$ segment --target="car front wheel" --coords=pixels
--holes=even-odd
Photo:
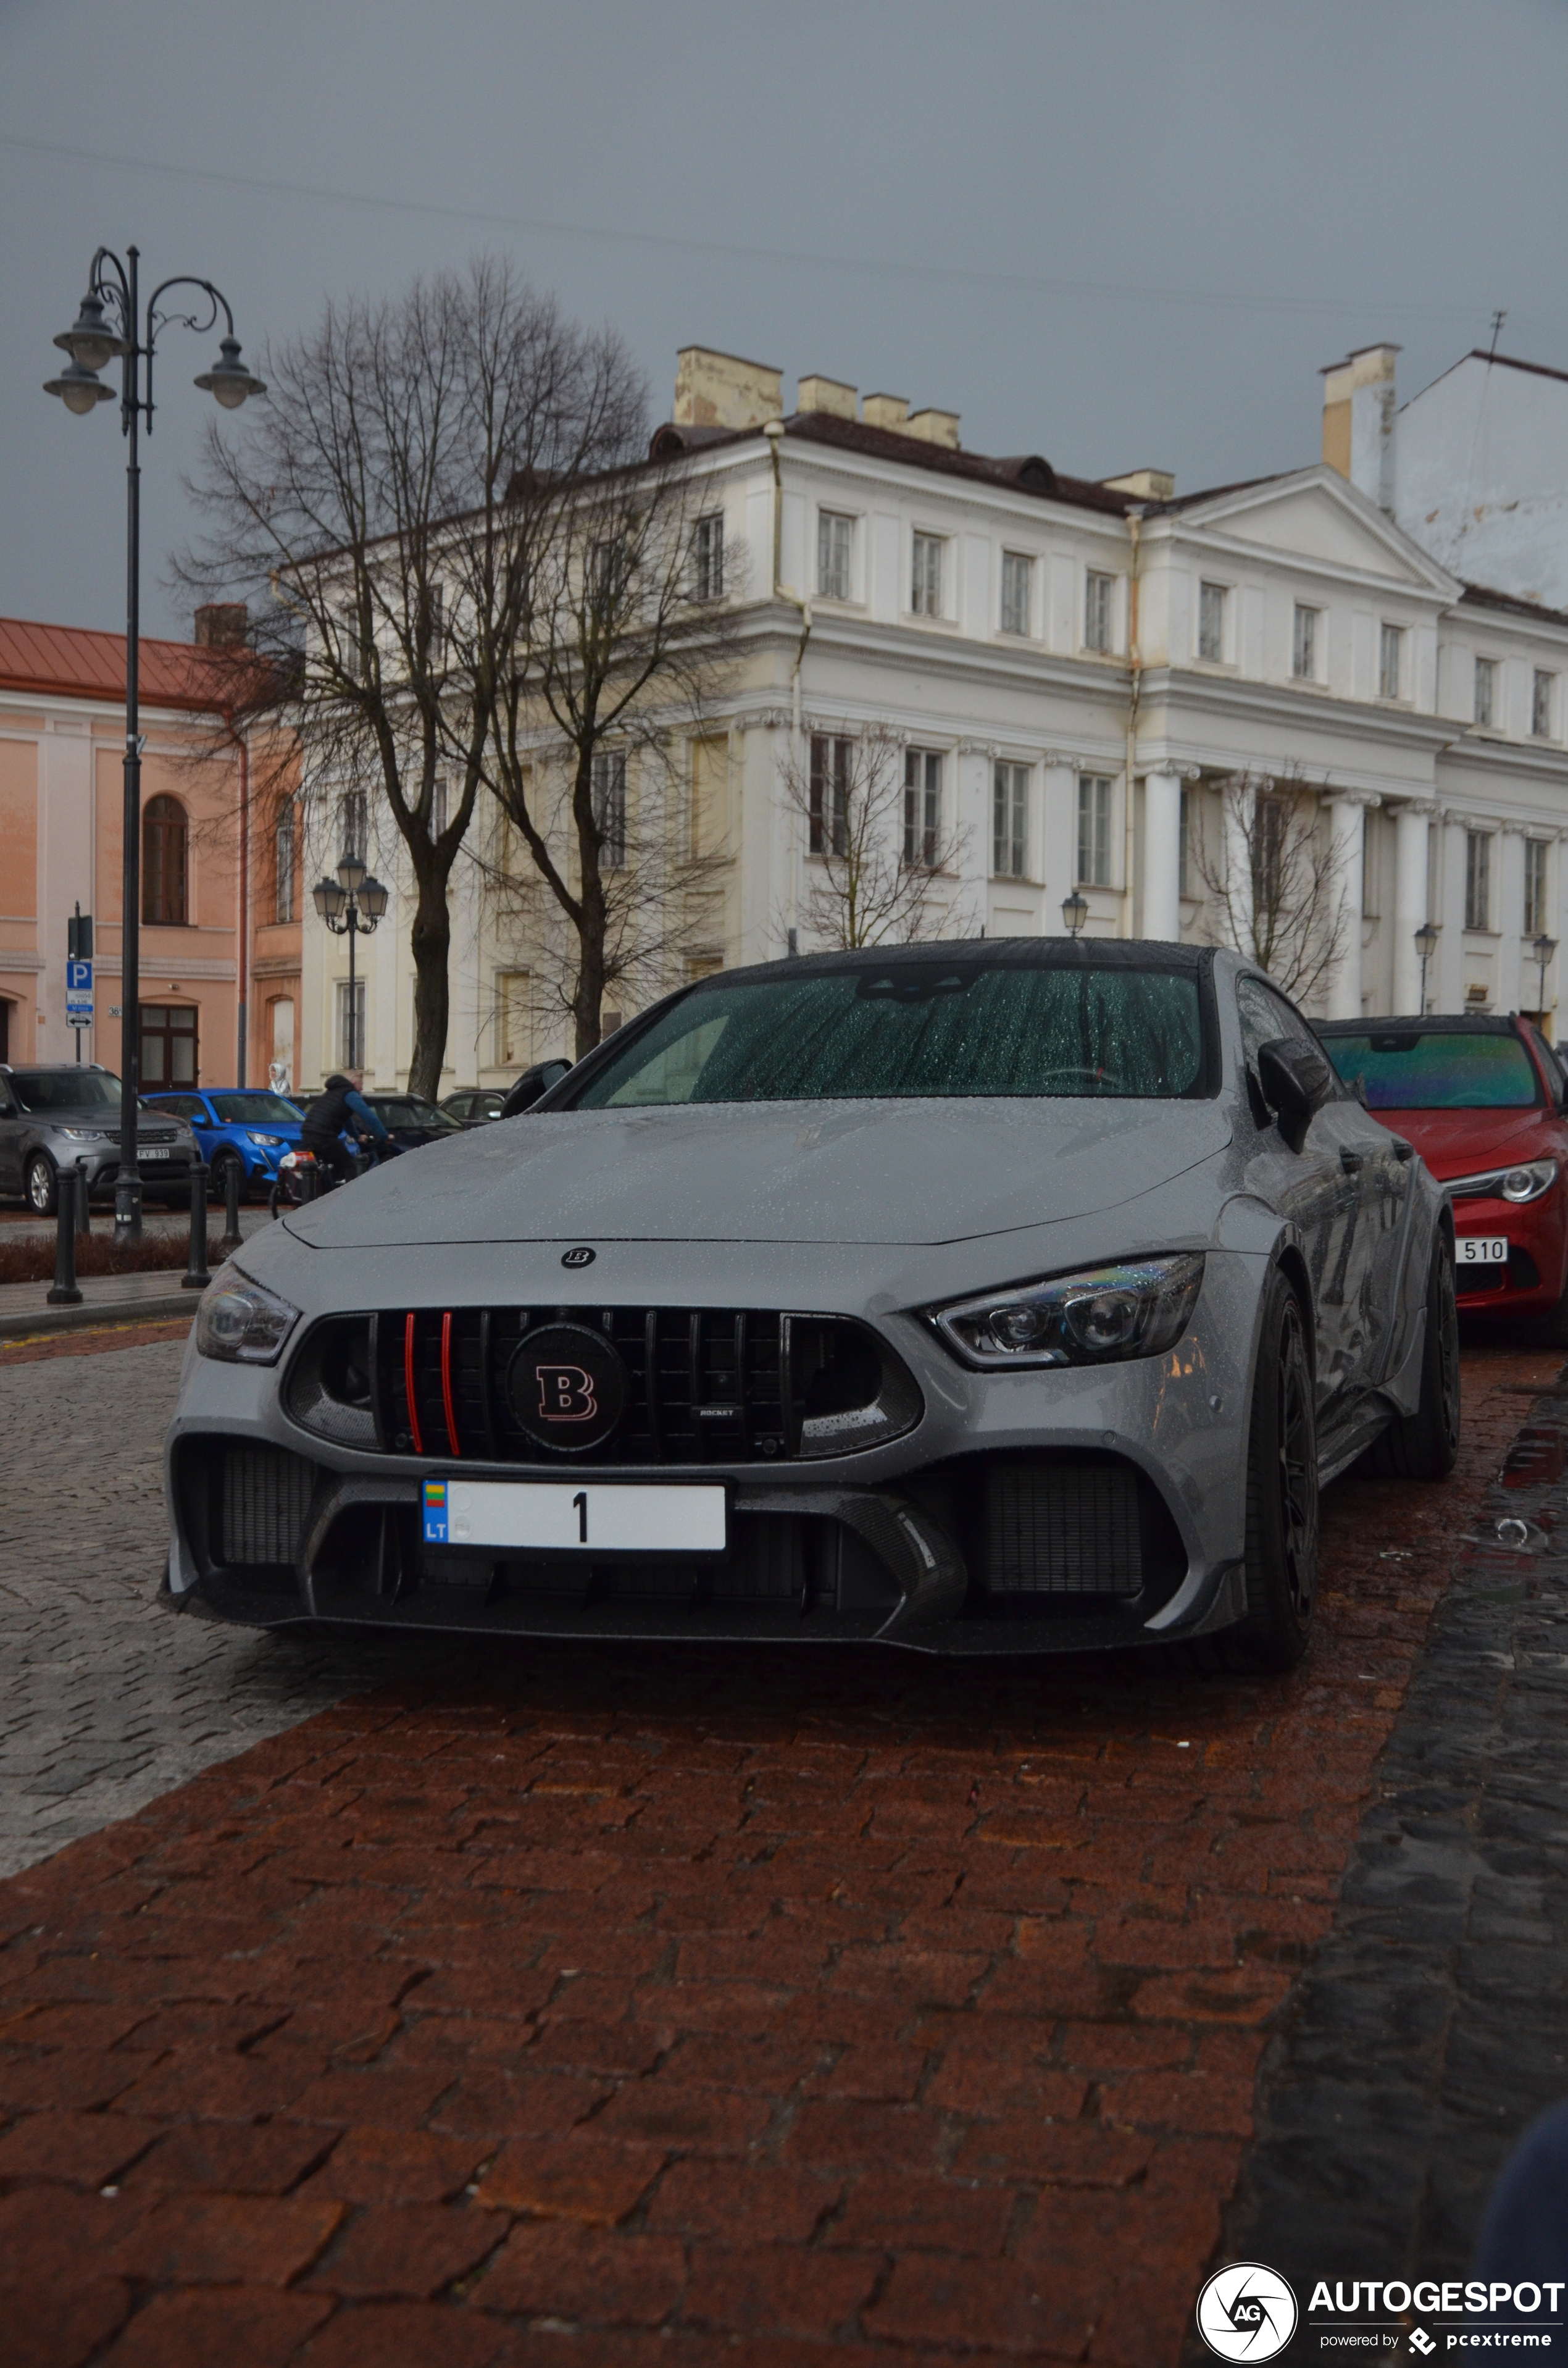
[[[245,1198],[245,1173],[242,1160],[233,1152],[222,1152],[213,1161],[209,1175],[208,1194],[210,1201],[220,1204],[226,1202],[229,1175],[233,1171],[239,1175],[241,1201]]]
[[[26,1195],[30,1207],[39,1216],[52,1216],[57,1210],[57,1180],[54,1167],[44,1153],[35,1152],[28,1160],[26,1171]]]
[[[1250,1413],[1246,1488],[1245,1574],[1247,1610],[1244,1619],[1228,1634],[1233,1663],[1256,1671],[1286,1672],[1301,1662],[1310,1640],[1317,1588],[1319,1535],[1318,1470],[1312,1374],[1306,1323],[1298,1295],[1284,1275],[1277,1271],[1270,1278],[1264,1311]]]

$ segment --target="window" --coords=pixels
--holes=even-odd
[[[1110,881],[1111,806],[1112,780],[1108,777],[1080,776],[1078,790],[1077,881],[1082,885],[1109,886]]]
[[[997,762],[994,773],[994,854],[993,870],[994,876],[1022,879],[1028,876],[1028,805],[1029,768],[1022,764]]]
[[[1312,607],[1297,603],[1294,609],[1292,649],[1292,676],[1301,680],[1315,680],[1317,677],[1317,647],[1319,611]]]
[[[1523,927],[1524,934],[1531,938],[1545,931],[1547,912],[1547,842],[1527,838],[1525,842],[1525,878]]]
[[[723,598],[724,586],[723,520],[721,513],[699,518],[694,526],[692,549],[693,598],[698,601],[712,601]]]
[[[593,759],[593,800],[595,819],[600,834],[600,866],[605,871],[624,870],[626,863],[627,813],[626,799],[626,758],[624,753],[597,753]]]
[[[1178,896],[1191,896],[1189,843],[1191,814],[1189,791],[1184,788],[1180,791],[1178,825]]]
[[[811,740],[809,842],[811,854],[842,856],[847,852],[849,790],[853,746],[849,738],[812,734]]]
[[[421,620],[426,664],[437,670],[444,666],[447,653],[444,587],[437,583],[426,586],[423,598]]]
[[[1205,662],[1222,663],[1225,655],[1225,622],[1226,587],[1210,582],[1201,582],[1199,588],[1199,657]],[[1105,647],[1108,643],[1097,643],[1091,646]]]
[[[336,1029],[337,1049],[335,1065],[344,1070],[360,1069],[364,1066],[366,1044],[366,1004],[367,984],[361,977],[354,982],[351,999],[349,984],[346,979],[336,982]]]
[[[1531,730],[1533,737],[1551,738],[1552,731],[1552,700],[1555,677],[1551,672],[1537,668],[1533,672],[1531,712]]]
[[[1032,559],[1025,554],[1005,552],[1002,560],[1001,631],[1027,637],[1032,630]]]
[[[1493,728],[1494,722],[1495,681],[1496,669],[1495,661],[1477,656],[1474,663],[1473,721],[1476,725],[1485,728]]]
[[[291,803],[283,806],[278,817],[274,840],[274,918],[278,923],[291,923],[296,917],[297,875],[295,812]]]
[[[941,860],[941,755],[936,752],[908,749],[905,755],[903,863],[912,868],[937,869]]]
[[[343,852],[355,857],[361,861],[367,860],[368,826],[368,796],[363,790],[345,791],[340,803],[340,834]]]
[[[911,607],[914,614],[932,617],[942,615],[942,570],[943,539],[933,535],[916,532],[913,540],[913,564]]]
[[[616,536],[595,542],[590,555],[592,597],[601,609],[614,610],[623,597],[630,577],[631,566],[629,551],[623,538]]]
[[[1115,579],[1112,575],[1090,570],[1085,577],[1085,646],[1096,653],[1109,653],[1112,647],[1113,630],[1112,609]]]
[[[1379,695],[1384,699],[1396,700],[1401,697],[1402,658],[1403,643],[1404,636],[1403,629],[1385,623],[1381,627],[1380,646]]]
[[[691,788],[689,854],[696,861],[722,854],[727,845],[728,832],[729,744],[726,736],[716,735],[694,741],[691,750]]]
[[[1322,1049],[1309,1026],[1285,999],[1256,978],[1244,977],[1237,981],[1236,996],[1245,1058],[1256,1075],[1258,1054],[1265,1044],[1283,1041],[1318,1050]]]
[[[499,1066],[521,1068],[529,1064],[533,1057],[533,1019],[530,973],[525,970],[498,973],[495,984],[496,1033],[496,1056]]]
[[[184,807],[175,798],[162,794],[150,800],[143,813],[142,863],[142,918],[144,924],[182,926],[187,923],[187,820]]]
[[[140,1090],[194,1087],[198,1080],[198,1012],[194,1007],[140,1005]]]
[[[1470,832],[1466,834],[1465,925],[1466,929],[1484,931],[1490,928],[1490,863],[1491,834],[1483,832]]]
[[[844,600],[851,598],[852,518],[822,510],[818,521],[817,591],[820,597]]]
[[[1330,1033],[1322,1041],[1335,1068],[1371,1110],[1517,1109],[1540,1105],[1540,1088],[1525,1046],[1506,1021],[1498,1031],[1441,1032],[1436,1030],[1382,1033],[1376,1026],[1369,1033]]]
[[[344,605],[337,614],[337,661],[340,673],[351,682],[361,683],[368,679],[367,650],[361,639],[358,607],[352,602]]]

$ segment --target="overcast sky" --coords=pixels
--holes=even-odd
[[[1399,340],[1403,396],[1489,335],[1492,309],[1507,307],[1502,350],[1568,368],[1568,0],[0,0],[0,613],[111,628],[123,624],[123,466],[112,409],[78,421],[41,394],[97,245],[140,244],[145,275],[197,272],[226,290],[250,359],[311,323],[327,294],[393,291],[416,272],[504,250],[581,317],[617,324],[643,360],[664,416],[678,345],[710,344],[800,373],[812,370],[961,413],[963,443],[988,452],[1040,451],[1074,474],[1171,467],[1184,491],[1318,458],[1321,365],[1381,336]],[[207,400],[188,384],[213,345],[170,333],[143,475],[147,630],[187,632],[160,578],[187,522],[179,484]]]

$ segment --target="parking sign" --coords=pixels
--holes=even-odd
[[[66,966],[66,1025],[74,1028],[89,1027],[93,1022],[93,962],[89,960],[68,960]]]

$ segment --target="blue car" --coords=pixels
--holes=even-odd
[[[300,1143],[303,1113],[294,1102],[268,1089],[212,1088],[198,1092],[163,1092],[142,1097],[147,1106],[187,1119],[194,1133],[202,1156],[211,1168],[210,1197],[224,1197],[228,1168],[239,1167],[242,1194],[269,1190],[282,1156]]]

